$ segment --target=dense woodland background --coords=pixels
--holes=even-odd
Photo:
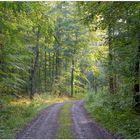
[[[41,94],[61,96],[63,95],[74,96],[81,94],[86,94],[86,108],[95,115],[97,119],[103,123],[107,127],[111,127],[111,130],[119,133],[122,135],[126,135],[130,138],[136,138],[140,137],[139,115],[140,109],[140,30],[140,2],[0,2],[0,98],[0,105],[3,106],[7,97],[18,98],[28,97],[33,100],[35,94]],[[110,120],[110,124],[107,123],[107,119]]]

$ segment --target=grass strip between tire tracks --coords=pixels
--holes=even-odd
[[[61,110],[61,112],[60,112],[58,120],[59,126],[56,137],[58,139],[71,139],[73,138],[71,126],[72,122],[71,117],[71,109],[70,109],[72,105],[72,102],[68,102],[70,103],[65,103]]]

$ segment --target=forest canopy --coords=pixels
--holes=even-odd
[[[0,57],[1,55],[0,64],[0,75],[1,77],[0,90],[2,94],[16,94],[29,95],[32,99],[35,93],[57,94],[62,95],[64,94],[71,95],[93,89],[96,93],[98,89],[108,89],[109,94],[115,94],[119,93],[130,96],[132,95],[135,102],[135,107],[139,106],[139,102],[140,98],[139,93],[139,60],[140,54],[139,39],[140,33],[138,30],[140,23],[140,4],[137,2],[80,2],[0,2],[0,10],[1,20],[0,25]]]
[[[78,2],[20,2],[0,2],[0,98],[0,106],[4,104],[3,99],[5,96],[9,96],[19,98],[25,97],[33,99],[35,95],[52,95],[61,97],[66,96],[73,97],[77,95],[86,94],[87,105],[92,111],[96,109],[97,118],[102,116],[101,111],[113,118],[116,114],[117,119],[121,118],[121,112],[119,115],[118,111],[127,113],[129,112],[139,114],[140,112],[140,33],[139,29],[140,25],[140,2],[105,2],[101,1],[97,2],[88,2],[84,1]],[[131,131],[132,133],[140,130],[136,126],[134,126]],[[134,136],[139,137],[139,131]],[[113,130],[117,131],[114,126]],[[108,109],[106,111],[104,105]]]
[[[139,38],[140,34],[138,30],[140,23],[140,4],[137,2],[80,2],[1,2],[0,5],[1,10],[0,11],[1,18],[0,27],[0,47],[1,45],[0,54],[1,57],[0,62],[0,71],[1,79],[0,90],[2,94],[10,94],[14,93],[18,94],[29,95],[32,99],[35,93],[40,93],[44,92],[54,94],[67,94],[72,96],[77,93],[84,92],[88,89],[94,89],[96,93],[99,88],[108,88],[108,92],[112,94],[120,93],[124,94],[133,95],[137,106],[139,106],[139,54],[140,50],[139,45]]]

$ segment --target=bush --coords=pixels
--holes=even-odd
[[[123,94],[123,93],[112,95],[106,92],[99,91],[97,94],[92,93],[88,94],[88,95],[85,100],[86,101],[85,106],[85,107],[87,110],[91,115],[93,117],[99,122],[106,128],[113,133],[115,133],[124,138],[140,138],[140,122],[138,116],[137,117],[133,111],[132,102],[132,98],[131,94]]]

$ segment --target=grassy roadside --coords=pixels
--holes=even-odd
[[[68,103],[64,104],[64,105],[61,110],[58,121],[60,125],[59,126],[56,137],[58,139],[72,139],[73,137],[71,127],[72,122],[71,121],[71,108],[70,110],[72,103]]]
[[[27,98],[17,99],[19,100],[4,99],[8,101],[7,102],[6,104],[5,102],[3,106],[0,106],[0,139],[14,138],[16,132],[26,124],[31,121],[34,116],[41,110],[44,108],[45,108],[52,104],[57,103],[63,102],[66,101],[75,100],[78,98],[71,98],[64,96],[66,97],[58,97],[43,95],[36,95],[35,97],[32,101]]]
[[[124,103],[125,102],[121,102],[121,97],[118,95],[112,95],[103,93],[100,93],[96,94],[92,94],[92,97],[90,94],[85,100],[85,107],[88,113],[98,122],[105,128],[114,134],[120,135],[119,136],[120,138],[133,139],[135,139],[140,138],[140,124],[139,117],[136,115],[134,113],[129,105],[126,105],[130,102]]]

